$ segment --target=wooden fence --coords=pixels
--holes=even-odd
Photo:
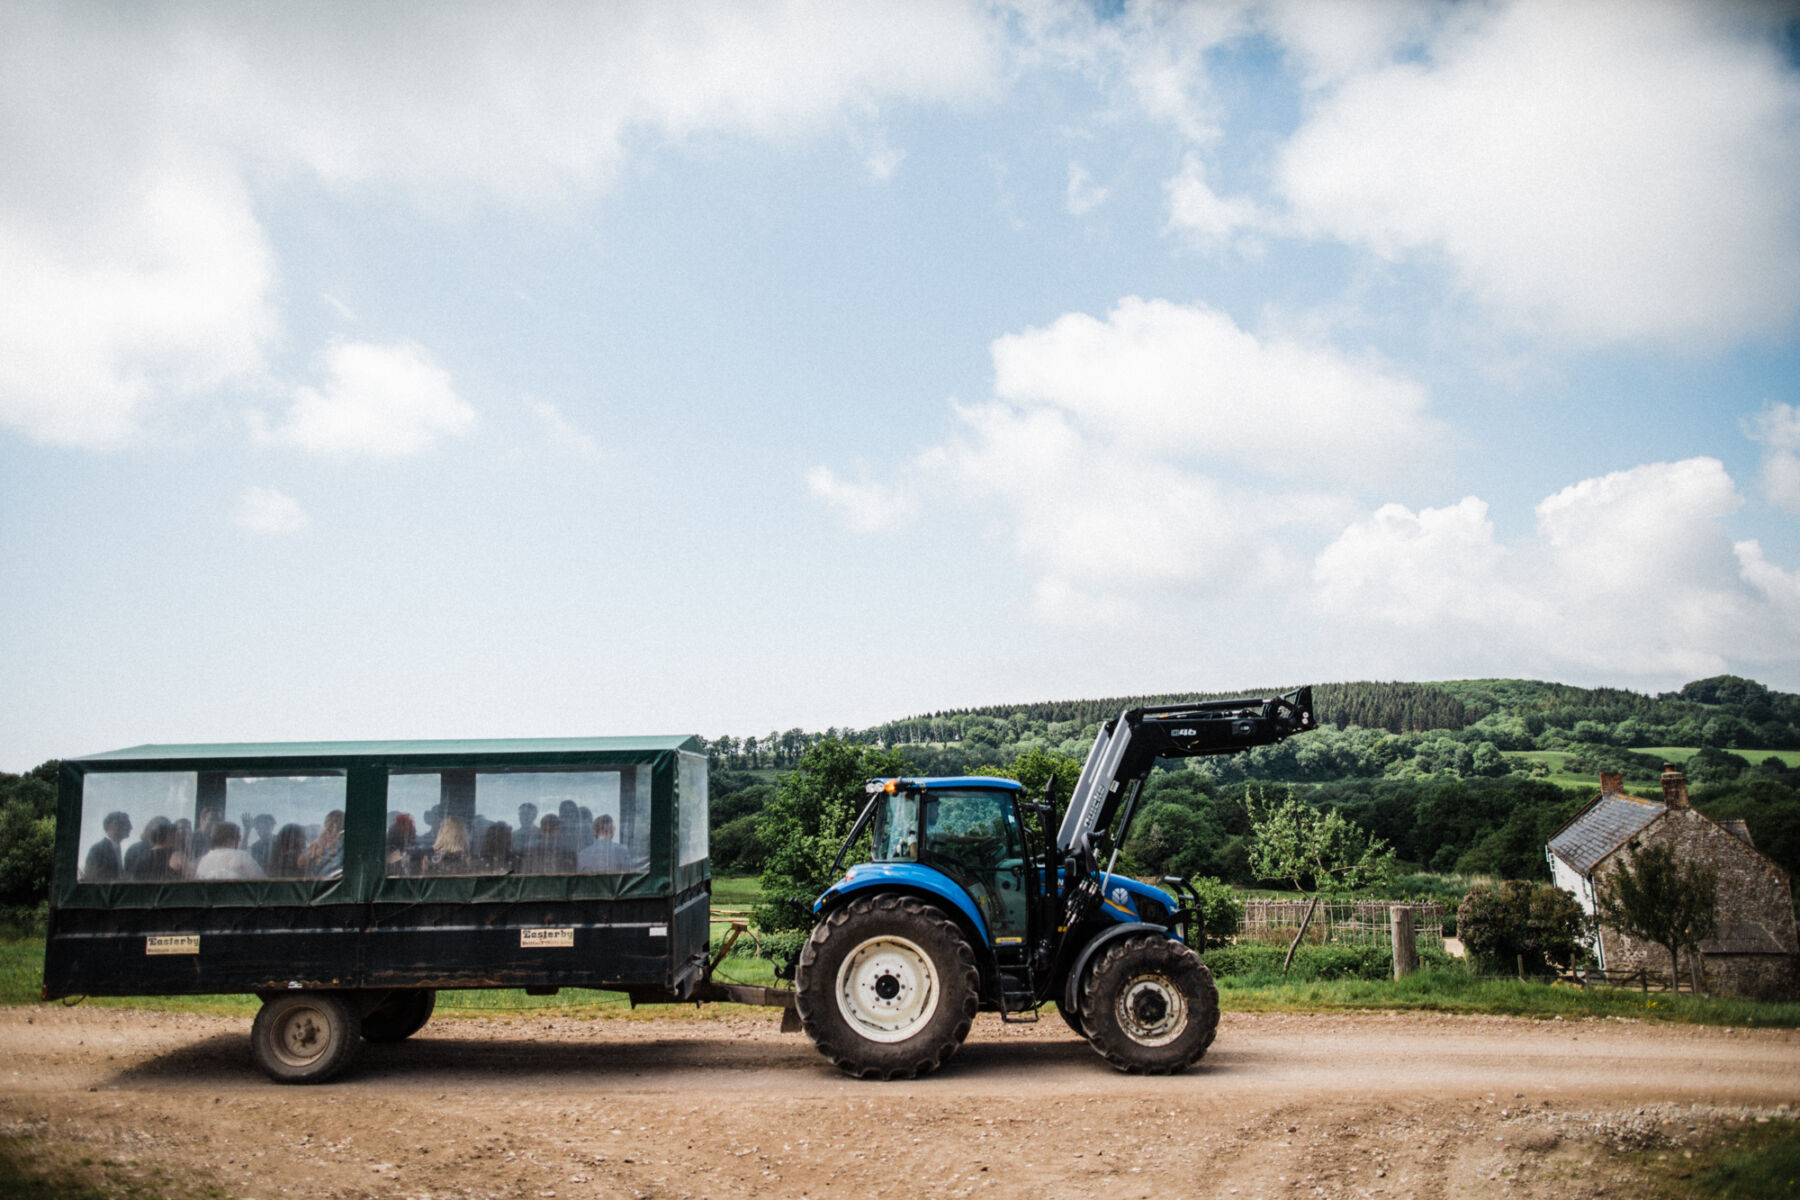
[[[1446,912],[1442,903],[1415,903],[1400,905],[1382,901],[1319,901],[1304,939],[1306,944],[1389,944],[1391,937],[1390,909],[1402,906],[1411,909],[1416,939],[1442,947],[1442,930]],[[1245,900],[1241,940],[1289,942],[1306,913],[1307,901]]]

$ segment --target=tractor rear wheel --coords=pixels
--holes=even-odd
[[[1184,1070],[1202,1056],[1215,1037],[1219,1016],[1217,990],[1210,972],[1188,946],[1162,935],[1129,936],[1105,950],[1083,984],[1080,1016],[1092,1046],[1117,1068],[1130,1073],[1165,1074]]]
[[[381,1043],[399,1042],[418,1032],[429,1020],[435,1008],[435,991],[428,989],[398,989],[389,993],[382,1003],[362,1018],[361,1035],[365,1041]]]
[[[816,928],[801,951],[796,978],[796,1006],[803,1028],[820,1051],[843,1071],[860,1078],[910,1078],[931,1071],[948,1059],[966,1038],[977,1010],[979,979],[973,952],[959,928],[938,910],[913,897],[887,894],[857,898],[830,913]]]

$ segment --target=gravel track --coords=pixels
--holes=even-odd
[[[1791,1114],[1800,1103],[1800,1032],[1707,1029],[1616,1020],[1573,1021],[1402,1014],[1226,1014],[1215,1046],[1194,1072],[1164,1079],[1120,1076],[1052,1016],[1035,1026],[1005,1026],[987,1016],[945,1070],[913,1083],[863,1083],[838,1075],[800,1035],[781,1035],[773,1013],[579,1020],[549,1016],[437,1020],[401,1046],[366,1046],[345,1077],[324,1087],[275,1087],[249,1065],[248,1019],[43,1005],[0,1010],[0,1131],[30,1135],[42,1154],[103,1159],[243,1197],[425,1198],[936,1197],[1553,1197],[1639,1194],[1644,1172],[1681,1175],[1687,1146],[1728,1125]]]

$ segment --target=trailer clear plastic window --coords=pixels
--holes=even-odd
[[[708,763],[704,756],[684,752],[678,755],[677,785],[680,838],[679,865],[686,865],[705,859],[709,852]]]
[[[345,779],[342,772],[279,773],[219,772],[89,772],[83,779],[80,880],[87,883],[163,883],[182,880],[218,881],[275,878],[334,878],[341,874]]]
[[[649,770],[630,767],[557,770],[444,770],[389,773],[384,870],[389,877],[448,875],[543,875],[635,873],[647,869],[651,830]]]

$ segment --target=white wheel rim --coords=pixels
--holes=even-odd
[[[309,1006],[298,1006],[290,1010],[279,1019],[272,1039],[276,1057],[290,1067],[304,1067],[316,1061],[325,1054],[331,1043],[330,1021],[323,1012]]]
[[[915,943],[902,937],[886,936],[865,940],[849,953],[838,970],[836,993],[840,1013],[855,1031],[868,1040],[883,1043],[898,1043],[915,1035],[929,1023],[938,1006],[940,990],[931,958]]]
[[[1122,1030],[1137,1044],[1147,1046],[1162,1046],[1174,1041],[1186,1029],[1188,1006],[1186,997],[1169,979],[1161,975],[1150,974],[1134,977],[1121,990],[1115,1005],[1116,1018]]]

